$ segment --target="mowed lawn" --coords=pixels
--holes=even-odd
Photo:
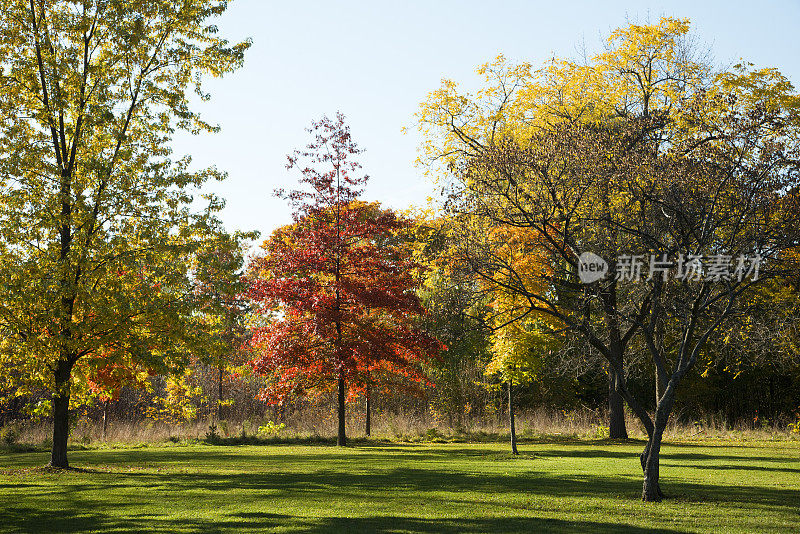
[[[70,460],[79,471],[50,473],[39,468],[48,460],[45,453],[0,453],[0,529],[4,532],[229,532],[252,531],[304,533],[325,532],[438,532],[461,533],[504,532],[800,532],[800,442],[725,444],[666,444],[660,473],[668,500],[657,505],[639,502],[641,486],[637,455],[642,445],[576,441],[564,443],[522,443],[522,457],[512,459],[503,443],[394,444],[355,445],[344,450],[325,445],[214,446],[202,444],[156,448],[71,451]]]

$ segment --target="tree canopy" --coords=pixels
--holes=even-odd
[[[67,415],[71,390],[86,385],[95,368],[118,366],[169,371],[180,369],[192,345],[197,324],[192,314],[191,259],[200,242],[215,239],[222,229],[215,216],[223,202],[209,195],[207,209],[194,210],[192,189],[225,175],[216,169],[192,171],[189,157],[173,160],[169,141],[177,129],[199,132],[217,129],[190,109],[190,91],[208,99],[202,88],[203,78],[221,76],[240,67],[250,42],[231,44],[218,35],[212,20],[226,11],[226,3],[201,0],[114,1],[38,1],[5,1],[0,18],[0,54],[3,58],[0,91],[0,263],[7,277],[0,294],[0,327],[3,331],[0,356],[19,392],[32,385],[52,390],[55,424],[52,465],[66,468]]]

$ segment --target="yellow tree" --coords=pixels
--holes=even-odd
[[[490,342],[492,357],[485,369],[486,375],[499,377],[506,384],[508,400],[509,426],[512,454],[518,454],[515,423],[514,384],[525,384],[536,380],[544,369],[546,357],[557,348],[558,336],[554,334],[561,331],[561,324],[553,315],[540,312],[531,307],[530,301],[513,288],[524,286],[528,292],[544,293],[554,287],[546,281],[554,275],[552,263],[554,259],[535,230],[510,226],[500,226],[489,231],[489,246],[493,248],[492,257],[495,262],[503,263],[503,268],[483,272],[480,285],[483,291],[490,296],[488,323],[492,331]]]
[[[223,204],[211,197],[206,211],[194,212],[192,190],[207,180],[225,177],[215,169],[191,172],[189,158],[173,161],[169,144],[178,128],[195,133],[217,130],[190,109],[190,90],[206,100],[202,82],[206,76],[219,77],[240,67],[250,42],[232,44],[220,37],[212,20],[226,11],[227,3],[208,0],[3,0],[0,5],[0,54],[3,58],[0,100],[0,266],[5,282],[0,290],[0,330],[4,375],[51,391],[54,424],[51,466],[66,468],[70,397],[77,370],[88,357],[123,353],[163,369],[176,370],[184,359],[193,318],[189,264],[198,242],[220,233],[215,214]],[[11,367],[24,369],[18,374],[4,372]]]
[[[490,403],[488,390],[483,385],[486,364],[491,359],[489,332],[484,326],[488,303],[468,265],[458,259],[452,250],[453,244],[459,242],[460,225],[450,216],[437,217],[434,212],[416,214],[414,227],[417,262],[425,267],[422,271],[423,285],[417,290],[428,313],[420,319],[424,328],[442,342],[445,348],[440,357],[427,363],[427,372],[436,387],[430,390],[430,409],[435,414],[446,415],[451,427],[463,428],[465,416],[481,413]]]
[[[705,52],[697,46],[690,33],[690,20],[664,17],[654,24],[632,24],[615,30],[608,36],[603,50],[581,62],[556,57],[537,70],[529,63],[511,64],[502,56],[479,67],[477,72],[483,79],[483,87],[474,94],[464,93],[453,80],[444,80],[440,88],[430,93],[417,114],[424,141],[418,161],[436,179],[448,181],[468,158],[479,156],[488,148],[510,140],[526,148],[542,131],[551,131],[565,124],[580,124],[590,127],[612,125],[631,120],[648,121],[648,126],[640,134],[654,154],[665,152],[677,143],[714,143],[714,128],[724,128],[724,117],[731,98],[738,99],[741,104],[778,106],[787,111],[787,120],[796,120],[796,104],[788,81],[776,69],[758,69],[745,63],[727,71],[715,72]],[[631,207],[631,196],[617,186],[589,190],[575,209],[591,219],[590,212],[598,217]],[[611,437],[626,437],[623,403],[615,388],[616,368],[624,369],[624,357],[621,353],[619,365],[609,365],[609,428]],[[456,180],[455,195],[473,186],[468,175]],[[595,238],[607,241],[614,236],[607,233]],[[663,383],[655,370],[657,388]],[[634,173],[627,181],[637,179]]]
[[[498,91],[466,97],[447,84],[421,107],[420,120],[429,133],[428,154],[447,164],[439,169],[455,178],[450,204],[463,217],[474,217],[489,228],[506,225],[537,229],[542,236],[559,235],[547,244],[563,264],[551,281],[557,288],[545,293],[520,282],[511,288],[536,310],[552,314],[582,336],[608,363],[610,393],[623,396],[648,433],[648,443],[640,458],[644,472],[643,499],[661,500],[658,468],[661,439],[675,400],[675,389],[721,326],[734,313],[743,313],[740,298],[748,284],[664,284],[658,275],[637,286],[623,283],[624,265],[614,260],[632,252],[666,260],[674,268],[686,254],[763,254],[772,277],[781,272],[782,256],[796,242],[791,207],[796,204],[798,147],[798,97],[780,72],[744,65],[716,74],[694,56],[686,20],[663,19],[659,24],[624,28],[611,34],[607,50],[584,65],[558,60],[519,83],[497,83]],[[653,419],[627,388],[623,358],[634,335],[643,337],[663,391],[659,391],[656,415]],[[613,276],[581,284],[574,283],[584,253],[602,251]],[[471,263],[481,273],[508,266],[500,258]],[[659,338],[656,333],[658,323],[675,327],[673,335]]]

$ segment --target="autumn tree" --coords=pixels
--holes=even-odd
[[[528,290],[543,293],[552,288],[552,283],[545,281],[554,274],[547,243],[540,243],[535,231],[525,228],[496,225],[488,231],[492,234],[490,239],[498,245],[492,249],[491,258],[506,265],[508,269],[475,269],[480,277],[480,285],[484,293],[490,297],[489,312],[484,316],[492,333],[490,337],[492,356],[485,370],[486,375],[498,377],[506,385],[508,401],[509,428],[512,454],[518,455],[515,424],[514,385],[534,382],[541,374],[547,355],[555,349],[558,343],[560,324],[552,315],[539,313],[529,306],[529,301],[517,291],[510,290],[518,281],[513,278],[518,276],[525,279]]]
[[[676,389],[710,341],[730,318],[751,313],[745,297],[752,286],[789,272],[785,257],[798,246],[798,232],[792,225],[797,213],[797,153],[794,112],[797,101],[780,86],[771,89],[784,97],[780,104],[736,97],[737,85],[721,82],[718,91],[698,96],[691,106],[704,118],[718,117],[682,139],[674,137],[669,150],[654,150],[653,135],[659,135],[665,117],[627,118],[600,124],[564,123],[531,137],[525,148],[508,139],[475,157],[462,169],[468,193],[461,197],[463,219],[476,218],[489,228],[460,238],[462,256],[481,277],[501,291],[515,295],[522,304],[516,312],[520,320],[531,313],[548,314],[585,339],[615,370],[614,387],[632,409],[650,438],[640,458],[644,473],[643,500],[661,500],[658,465],[661,440],[675,401]],[[659,391],[655,417],[649,416],[642,400],[632,394],[619,358],[636,336],[642,337],[664,388]],[[525,274],[503,252],[506,240],[495,241],[491,228],[521,227],[538,235],[535,243],[550,251],[549,268]],[[607,270],[587,279],[581,271],[585,258],[595,255],[607,258]],[[605,195],[613,199],[615,210],[592,201]],[[721,256],[721,263],[698,267],[702,261]]]
[[[552,346],[565,330],[572,331],[579,327],[591,330],[595,342],[604,346],[611,359],[620,363],[636,331],[635,323],[626,319],[641,313],[634,303],[631,307],[624,301],[617,305],[618,287],[611,285],[600,295],[583,295],[584,288],[578,279],[578,260],[589,242],[594,252],[612,258],[625,253],[633,243],[628,235],[615,231],[615,224],[625,227],[639,218],[629,205],[610,210],[592,200],[609,194],[609,189],[626,187],[625,169],[639,168],[643,161],[642,142],[631,142],[644,131],[633,127],[624,134],[622,129],[565,124],[551,131],[543,130],[529,140],[529,146],[523,149],[513,141],[504,141],[467,160],[463,168],[465,188],[452,197],[449,208],[454,215],[453,245],[449,252],[456,262],[469,265],[493,304],[485,319],[494,330],[495,365],[511,365],[523,353],[529,358],[527,337],[541,358],[548,335]],[[604,299],[607,306],[589,315],[584,304]],[[610,165],[608,154],[615,154],[616,160]],[[612,386],[617,378],[612,372]]]
[[[662,437],[676,398],[676,389],[710,344],[733,319],[750,317],[757,309],[752,298],[753,292],[777,279],[784,279],[797,269],[793,259],[800,244],[800,235],[796,223],[800,208],[800,142],[800,97],[777,71],[740,66],[720,75],[715,87],[691,100],[695,129],[672,145],[663,160],[658,177],[653,177],[647,200],[656,204],[664,216],[660,221],[658,251],[677,268],[678,280],[670,283],[667,276],[652,279],[652,300],[640,329],[663,387],[657,402],[650,438],[642,458],[645,471],[643,500],[659,500],[662,496],[659,484],[659,451]],[[688,261],[702,267],[699,275],[679,277]],[[659,323],[673,336],[671,344],[658,336]]]
[[[419,118],[427,139],[423,157],[446,164],[440,167],[451,182],[450,209],[464,231],[455,250],[481,278],[527,302],[517,314],[521,320],[531,311],[551,314],[587,342],[608,365],[613,434],[615,397],[627,401],[650,438],[641,458],[644,475],[643,499],[659,501],[658,462],[661,436],[674,402],[675,390],[718,330],[735,316],[747,315],[747,283],[661,284],[659,275],[640,285],[619,283],[628,266],[616,258],[640,254],[676,269],[681,257],[722,254],[724,258],[761,256],[769,267],[759,280],[780,275],[796,237],[790,224],[796,193],[798,98],[789,82],[775,69],[759,69],[745,63],[715,73],[689,35],[689,20],[662,18],[657,24],[627,26],[611,33],[605,51],[581,63],[557,59],[535,72],[529,64],[509,65],[501,58],[480,68],[489,85],[475,95],[461,95],[453,82],[447,82],[422,105]],[[504,241],[493,239],[492,228],[525,228],[551,251],[551,274],[539,273],[537,285],[503,256]],[[657,410],[653,420],[627,386],[626,357],[634,343],[645,347],[656,379]],[[607,258],[610,278],[580,283],[581,256],[590,253]]]
[[[291,202],[295,210],[293,224],[277,229],[263,245],[264,254],[254,259],[250,267],[249,296],[272,321],[253,332],[252,346],[257,355],[251,363],[255,371],[269,378],[264,396],[275,401],[294,391],[325,389],[332,382],[337,383],[338,445],[346,446],[345,403],[349,388],[363,388],[378,370],[419,381],[423,379],[419,364],[437,351],[437,342],[417,329],[412,321],[424,312],[414,291],[416,265],[400,234],[411,224],[390,210],[357,200],[368,177],[358,175],[360,166],[353,158],[360,153],[341,114],[334,119],[324,118],[309,129],[314,138],[305,149],[290,155],[288,167],[301,171],[300,183],[307,189],[278,193]]]
[[[417,292],[427,312],[419,324],[424,330],[442,342],[445,348],[439,358],[431,360],[426,364],[426,372],[436,387],[428,390],[430,406],[435,416],[446,416],[451,428],[465,428],[465,418],[483,414],[490,401],[490,393],[482,386],[486,365],[491,358],[490,345],[490,330],[486,328],[483,320],[488,304],[467,264],[455,261],[449,251],[452,241],[453,221],[446,217],[436,217],[430,214],[416,216],[415,233],[415,260],[424,266],[423,281]]]
[[[632,25],[612,31],[602,52],[580,61],[556,57],[538,69],[529,63],[510,64],[502,55],[478,68],[477,72],[483,79],[482,87],[475,93],[464,93],[453,80],[444,80],[440,88],[430,93],[418,112],[419,125],[424,137],[419,161],[429,174],[446,181],[453,167],[465,158],[481,154],[488,147],[508,138],[524,145],[533,135],[562,123],[590,123],[623,118],[645,118],[665,116],[676,119],[662,124],[654,143],[666,143],[683,131],[677,126],[684,123],[677,116],[683,108],[680,103],[711,85],[712,71],[706,56],[688,34],[689,20],[663,17],[656,24]],[[609,378],[609,429],[611,437],[627,438],[622,399],[614,389],[615,369],[625,369],[625,354],[620,353],[621,366],[607,366]],[[592,200],[614,210],[613,197],[600,196]]]
[[[213,19],[223,14],[228,4],[206,0],[117,1],[113,0],[6,0],[0,11],[0,54],[3,58],[0,88],[0,264],[5,282],[0,290],[0,347],[5,377],[16,376],[28,386],[51,390],[54,428],[51,466],[67,468],[68,417],[72,390],[84,386],[84,364],[93,359],[102,367],[112,363],[105,357],[145,362],[147,366],[171,372],[181,367],[194,329],[191,305],[192,283],[187,273],[196,244],[218,233],[215,215],[222,203],[211,197],[207,211],[192,212],[192,188],[224,175],[215,169],[193,172],[188,158],[173,160],[169,146],[174,132],[180,128],[194,133],[217,130],[190,109],[190,90],[205,99],[201,81],[208,76],[219,77],[241,66],[248,41],[232,45],[218,35]],[[10,368],[23,370],[18,374],[5,373]]]
[[[236,232],[202,244],[195,257],[192,273],[195,289],[194,297],[196,301],[195,307],[204,326],[205,342],[201,343],[196,355],[198,363],[212,366],[217,371],[215,411],[214,416],[217,421],[221,420],[223,404],[225,405],[223,386],[226,376],[230,381],[247,360],[246,348],[248,336],[247,323],[250,307],[245,295],[246,285],[243,277],[245,245],[259,234]]]

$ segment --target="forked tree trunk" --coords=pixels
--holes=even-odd
[[[340,374],[338,381],[338,425],[337,446],[346,446],[345,419],[345,382],[343,374]]]
[[[609,368],[609,392],[608,396],[609,406],[609,437],[612,439],[627,439],[628,437],[625,420],[624,399],[617,391],[615,386],[616,374],[613,368]]]
[[[366,386],[365,415],[365,434],[368,438],[371,434],[371,393],[369,385]]]
[[[657,406],[663,392],[664,388],[659,375],[657,368],[654,371],[655,378],[654,383],[655,381],[655,401]]]
[[[515,420],[513,396],[513,382],[511,378],[508,379],[508,402],[509,418],[510,434],[512,454],[514,455],[518,455],[517,442],[515,428]]]
[[[674,401],[674,384],[670,383],[658,403],[653,425],[653,434],[649,437],[648,442],[640,458],[644,475],[642,500],[646,502],[658,502],[662,500],[663,496],[659,481],[660,451],[663,437]]]
[[[69,467],[67,456],[67,444],[69,433],[69,411],[70,389],[70,374],[71,370],[69,364],[59,360],[55,374],[55,382],[56,390],[53,395],[52,399],[53,417],[53,440],[51,452],[51,460],[49,465],[52,467],[65,469]]]

